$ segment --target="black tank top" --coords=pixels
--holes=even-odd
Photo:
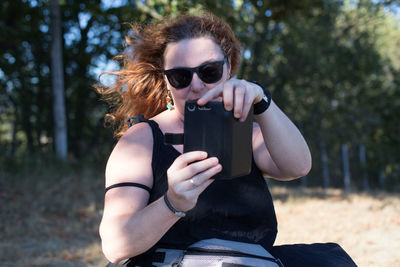
[[[271,196],[264,178],[253,159],[251,173],[248,175],[229,180],[215,180],[200,196],[196,206],[175,224],[169,230],[152,249],[159,247],[184,249],[191,244],[202,239],[217,238],[243,242],[256,243],[261,245],[268,250],[273,246],[277,232],[277,221]],[[173,146],[164,143],[164,136],[157,123],[151,120],[146,120],[152,129],[154,141],[153,145],[152,168],[154,180],[149,202],[153,202],[163,196],[167,190],[167,170],[173,162],[180,154]]]

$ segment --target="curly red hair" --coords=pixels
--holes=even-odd
[[[143,27],[139,25],[131,25],[133,35],[125,37],[128,48],[124,54],[118,55],[116,59],[122,60],[123,68],[119,71],[105,73],[116,75],[116,81],[113,86],[108,88],[100,85],[95,86],[96,90],[110,106],[111,112],[105,116],[106,121],[115,126],[115,136],[120,137],[127,129],[126,121],[128,117],[141,114],[146,118],[151,118],[166,109],[166,102],[167,88],[163,76],[164,54],[167,44],[185,39],[202,37],[207,36],[213,39],[221,48],[223,53],[229,60],[231,67],[231,76],[235,75],[240,61],[240,45],[229,25],[211,13],[204,13],[198,16],[192,15],[183,15],[156,24]]]

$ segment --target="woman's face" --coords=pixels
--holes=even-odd
[[[167,70],[180,67],[188,67],[190,68],[197,67],[205,63],[224,60],[224,55],[220,47],[209,37],[199,37],[201,38],[185,39],[175,43],[169,43],[166,48],[164,55],[164,70]],[[223,66],[223,73],[221,79],[214,83],[204,83],[199,77],[197,73],[194,73],[190,84],[186,87],[179,89],[172,86],[165,75],[164,76],[168,89],[171,91],[176,111],[178,111],[183,117],[185,102],[187,100],[197,100],[209,90],[213,88],[223,81],[228,80],[230,71],[229,63],[225,63]],[[222,101],[221,96],[217,99],[213,101]]]

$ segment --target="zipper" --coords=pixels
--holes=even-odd
[[[261,259],[273,262],[277,264],[279,265],[277,266],[283,267],[283,266],[282,262],[278,259],[272,257],[255,255],[247,253],[236,251],[227,250],[219,249],[211,249],[196,247],[190,247],[186,249],[182,255],[182,258],[180,258],[181,261],[184,255],[210,255],[219,256],[217,255],[224,256],[241,257],[245,257]]]

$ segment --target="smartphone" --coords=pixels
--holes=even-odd
[[[210,102],[203,106],[199,106],[196,101],[186,101],[184,117],[184,152],[194,151],[198,150],[207,152],[209,157],[217,157],[223,168],[221,172],[214,176],[213,179],[229,179],[249,174],[251,170],[252,156],[252,136],[253,112],[251,109],[245,121],[241,122],[233,116],[233,111],[226,111],[222,102]]]

